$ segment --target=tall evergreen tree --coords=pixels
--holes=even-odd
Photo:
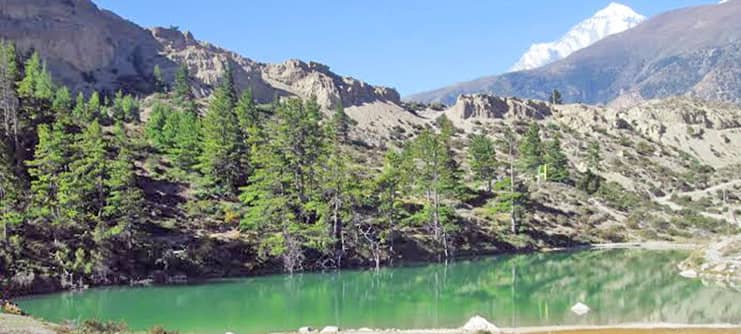
[[[269,121],[264,134],[269,137],[259,149],[251,152],[254,170],[249,182],[239,197],[248,208],[241,225],[246,229],[253,230],[264,236],[259,242],[262,255],[278,256],[282,259],[285,270],[289,272],[301,270],[304,257],[303,250],[305,246],[311,245],[318,249],[326,249],[328,242],[326,225],[316,223],[318,201],[317,192],[321,189],[319,176],[320,162],[325,151],[324,146],[323,132],[320,126],[321,112],[315,100],[302,104],[300,100],[293,99],[278,104],[273,119]]]
[[[499,142],[502,146],[503,150],[507,152],[509,161],[508,165],[509,173],[509,192],[508,197],[510,204],[510,222],[511,220],[510,229],[511,233],[517,233],[518,229],[517,208],[518,203],[517,199],[521,197],[517,193],[517,176],[515,168],[515,163],[519,152],[517,150],[517,140],[514,132],[508,127],[503,131],[503,135]]]
[[[561,149],[560,139],[557,137],[547,143],[546,146],[544,159],[544,163],[547,169],[547,179],[558,182],[566,182],[569,178],[568,159]]]
[[[460,186],[455,165],[451,163],[452,159],[450,147],[449,131],[442,131],[438,135],[426,128],[412,143],[412,156],[415,162],[414,179],[414,186],[418,193],[424,195],[425,207],[419,218],[425,222],[442,251],[442,255],[446,258],[450,256],[449,234],[454,228],[454,211],[445,203],[450,201]]]
[[[86,105],[86,110],[87,114],[83,120],[86,124],[97,118],[102,114],[101,109],[103,105],[100,94],[96,90],[91,95]]]
[[[561,94],[558,90],[554,89],[551,94],[550,98],[550,102],[557,105],[562,104],[562,98]]]
[[[5,144],[4,140],[0,139],[0,229],[2,229],[2,234],[0,234],[0,241],[6,241],[10,227],[17,224],[21,221],[20,209],[20,200],[22,196],[21,190],[22,186],[15,174],[14,167],[8,147]]]
[[[193,95],[190,83],[188,66],[183,62],[178,69],[175,75],[175,80],[173,90],[177,101],[183,109],[195,112],[195,106],[193,100]]]
[[[208,184],[215,187],[216,195],[235,195],[239,186],[243,184],[244,180],[243,172],[240,167],[240,150],[241,132],[239,128],[239,121],[234,109],[236,103],[232,79],[231,71],[227,70],[220,84],[215,90],[203,120],[203,137],[202,150],[200,158],[200,168]]]
[[[79,215],[87,215],[97,218],[101,217],[107,193],[105,181],[108,173],[107,145],[104,139],[102,129],[97,120],[93,120],[82,133],[76,147],[77,155],[74,161],[70,164],[69,181],[60,186],[60,204],[64,205],[69,211],[69,218],[78,219],[83,218]]]
[[[32,216],[44,219],[48,219],[52,222],[57,224],[66,222],[59,199],[60,186],[64,174],[68,172],[68,164],[71,157],[70,141],[64,132],[63,125],[58,122],[51,127],[43,123],[38,128],[38,143],[35,149],[34,159],[27,162],[29,175],[32,177],[31,182],[32,205],[31,210]]]
[[[86,120],[90,119],[91,117],[86,104],[85,98],[82,92],[78,92],[78,94],[75,100],[75,104],[73,109],[72,114],[74,118],[78,123],[82,123]]]
[[[42,75],[42,63],[38,52],[34,52],[30,58],[24,63],[24,75],[18,86],[18,95],[25,98],[32,98],[36,97],[37,82]]]
[[[167,136],[172,138],[170,146],[167,151],[179,167],[186,171],[190,171],[197,164],[201,149],[202,138],[201,121],[196,114],[189,112],[176,111],[171,114],[173,117],[168,118],[168,123],[165,130]],[[174,125],[175,133],[171,135],[166,131],[171,126],[169,120],[174,120]]]
[[[62,115],[69,114],[72,108],[72,98],[69,90],[65,85],[56,90],[52,104],[52,108],[57,115],[58,116]]]
[[[259,111],[255,103],[251,89],[248,89],[243,92],[238,101],[235,110],[239,125],[240,137],[240,142],[238,147],[240,159],[240,168],[247,176],[252,169],[250,158],[250,151],[258,148],[263,138],[262,133],[262,125],[263,121]]]
[[[132,155],[128,147],[122,146],[118,148],[118,154],[115,160],[111,164],[108,178],[104,181],[108,191],[103,210],[105,217],[110,220],[116,220],[119,225],[124,224],[127,226],[135,223],[142,213],[143,199],[143,193],[138,187],[136,181],[135,168]]]
[[[529,126],[527,131],[519,147],[521,169],[534,174],[543,163],[543,149],[540,137],[540,129],[537,123],[532,122]]]
[[[145,125],[145,134],[147,138],[153,146],[161,150],[166,150],[171,143],[172,138],[168,138],[165,133],[165,128],[171,115],[174,111],[167,105],[158,102],[153,105],[149,118]]]
[[[469,163],[474,174],[477,180],[485,182],[487,186],[487,192],[491,192],[492,188],[492,182],[496,175],[497,161],[495,157],[496,151],[494,141],[483,134],[476,134],[471,137],[470,145],[468,149]]]
[[[389,151],[385,156],[383,169],[376,177],[370,180],[370,184],[365,186],[366,192],[366,205],[375,208],[376,213],[369,222],[355,228],[369,246],[374,260],[376,269],[380,267],[382,247],[386,247],[390,255],[394,252],[393,238],[398,230],[403,211],[401,198],[403,184],[405,180],[403,171],[407,162],[403,155],[394,151]]]
[[[340,101],[336,107],[331,119],[332,128],[334,129],[334,135],[343,143],[348,143],[351,127],[355,125],[356,122],[345,113],[344,108]]]
[[[37,81],[35,83],[34,96],[38,99],[47,100],[51,101],[54,97],[55,90],[51,74],[47,68],[46,63],[43,63],[41,71],[38,75]]]

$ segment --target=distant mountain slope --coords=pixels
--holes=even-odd
[[[407,99],[416,101],[453,103],[459,94],[485,92],[499,95],[546,99],[554,88],[561,91],[565,101],[591,103],[608,103],[620,97],[623,102],[634,103],[641,100],[678,95],[688,95],[707,99],[741,103],[741,19],[741,1],[730,1],[722,4],[693,7],[672,11],[650,19],[632,29],[606,38],[559,61],[537,69],[481,78],[432,91],[411,96]]]
[[[613,2],[587,19],[577,24],[558,40],[553,42],[533,44],[528,50],[510,70],[517,71],[533,69],[564,58],[576,51],[584,48],[608,36],[630,29],[647,18],[637,13],[627,6]]]
[[[336,75],[326,66],[318,63],[290,60],[280,64],[259,63],[234,53],[197,40],[191,34],[164,28],[144,29],[108,11],[101,10],[90,0],[3,0],[0,4],[0,38],[13,41],[23,54],[36,50],[46,60],[55,80],[77,90],[101,90],[110,92],[119,89],[145,93],[152,90],[154,65],[159,65],[166,78],[171,80],[180,63],[187,64],[192,75],[193,85],[201,97],[207,95],[220,76],[226,63],[232,64],[238,89],[252,88],[257,99],[262,102],[272,101],[276,95],[293,95],[305,98],[315,95],[323,106],[332,107],[341,100],[347,106],[379,101],[399,103],[399,95],[395,90],[383,87],[376,87],[355,79]]]

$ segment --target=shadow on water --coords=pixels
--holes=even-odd
[[[344,271],[328,273],[310,273],[291,276],[279,275],[229,280],[190,286],[95,289],[76,294],[66,293],[20,300],[21,306],[33,314],[49,320],[84,319],[124,320],[134,329],[144,329],[158,324],[185,332],[222,333],[227,330],[246,333],[294,330],[301,326],[338,325],[342,327],[411,328],[457,327],[476,314],[481,314],[500,326],[572,325],[587,324],[605,325],[634,322],[713,323],[741,323],[741,293],[705,285],[698,281],[683,279],[676,274],[676,264],[687,255],[677,251],[605,250],[505,256],[459,261],[447,264],[419,265],[370,271]],[[576,302],[584,302],[594,310],[580,318],[568,310]]]

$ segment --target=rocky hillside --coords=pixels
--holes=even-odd
[[[487,77],[411,96],[409,101],[454,103],[459,94],[485,92],[497,95],[526,97],[546,100],[553,89],[559,89],[565,101],[595,104],[615,101],[624,107],[645,100],[680,95],[696,96],[705,99],[741,103],[741,67],[738,60],[741,56],[741,21],[737,19],[741,14],[741,1],[730,1],[725,3],[680,9],[651,18],[634,28],[618,34],[610,36],[559,61],[537,69]]]
[[[144,29],[108,11],[102,10],[89,0],[8,0],[0,3],[0,37],[14,42],[22,53],[29,54],[33,50],[39,51],[57,81],[76,90],[95,90],[112,92],[120,88],[132,92],[147,93],[153,90],[153,70],[156,65],[160,67],[166,79],[171,81],[180,62],[188,65],[197,95],[207,96],[222,73],[225,65],[229,64],[233,67],[237,89],[252,88],[258,102],[270,102],[277,96],[316,97],[322,106],[331,108],[341,101],[346,106],[382,101],[399,103],[399,94],[393,89],[373,86],[352,78],[342,77],[330,71],[328,66],[316,63],[289,60],[281,64],[263,64],[197,40],[189,33],[167,28]]]

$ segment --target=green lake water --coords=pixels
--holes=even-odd
[[[200,285],[135,288],[128,287],[93,289],[80,293],[64,293],[29,298],[18,301],[22,308],[33,315],[52,321],[95,319],[125,321],[131,329],[139,330],[159,325],[186,333],[223,333],[227,331],[243,334],[295,330],[302,326],[318,327],[335,325],[346,328],[423,328],[460,327],[473,315],[480,314],[501,327],[547,325],[608,324],[658,322],[701,324],[712,323],[741,323],[741,293],[683,278],[677,274],[676,264],[688,255],[679,251],[607,250],[507,256],[453,262],[446,265],[440,264],[383,269],[379,271],[349,271],[303,274],[291,276],[281,275],[218,281]],[[581,301],[592,308],[591,312],[581,317],[570,312],[570,306]]]

